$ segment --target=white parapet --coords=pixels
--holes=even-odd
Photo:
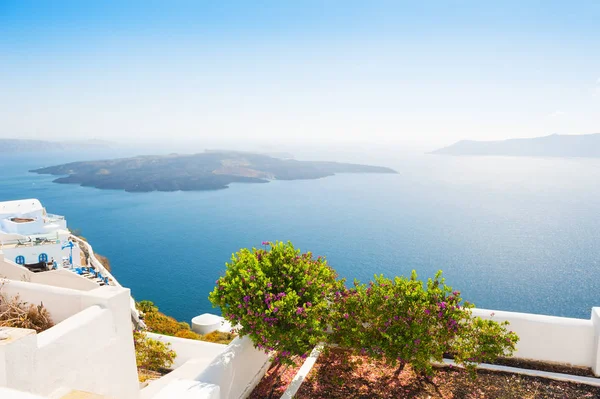
[[[147,332],[146,334],[148,337],[159,341],[168,344],[172,350],[176,352],[177,356],[175,359],[172,367],[177,368],[181,366],[189,360],[196,359],[203,359],[208,364],[218,356],[226,349],[227,345],[190,339],[169,336]]]
[[[165,376],[151,383],[142,390],[142,399],[188,398],[201,399],[237,399],[246,398],[262,378],[270,365],[269,356],[263,352],[256,349],[248,337],[235,339],[219,354],[208,363],[204,357],[196,357],[188,359],[184,364]],[[187,351],[189,356],[194,352]],[[184,390],[187,396],[182,396]],[[155,334],[150,336],[155,338]]]
[[[195,380],[220,386],[221,399],[237,399],[247,397],[262,378],[267,370],[271,363],[268,355],[262,351],[255,348],[251,340],[247,337],[234,339],[223,353],[214,360]]]
[[[33,330],[19,329],[4,329],[9,338],[0,340],[0,386],[44,396],[48,396],[60,388],[90,392],[115,399],[139,399],[139,389],[129,310],[129,290],[118,287],[101,287],[91,291],[82,291],[18,281],[10,281],[2,287],[3,294],[10,297],[18,295],[21,300],[37,305],[43,303],[57,325],[37,335]]]
[[[0,277],[11,280],[24,281],[52,286],[75,289],[76,290],[87,291],[99,288],[98,284],[77,274],[65,269],[52,270],[41,273],[35,273],[22,266],[15,263],[9,259],[6,259],[1,249],[0,251]]]
[[[510,324],[509,329],[520,337],[514,357],[524,359],[586,367],[590,367],[596,375],[600,375],[600,308],[593,308],[591,319],[581,319],[513,312],[479,309],[473,309],[473,315],[500,322],[507,320]]]

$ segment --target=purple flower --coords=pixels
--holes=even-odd
[[[262,245],[266,246],[270,245],[270,242],[266,241],[264,241],[263,240]]]
[[[305,308],[299,307],[298,307],[296,311],[296,314],[300,314],[303,313],[304,309]]]
[[[248,296],[244,296],[243,301],[244,299],[244,302],[248,303],[250,299],[250,297]]]
[[[425,309],[424,313],[425,311],[425,314],[430,315],[430,310],[429,309]]]

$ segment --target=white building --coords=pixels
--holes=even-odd
[[[64,217],[48,214],[37,199],[0,202],[0,294],[9,297],[19,296],[21,300],[36,305],[42,303],[57,325],[37,335],[33,330],[0,327],[0,398],[46,398],[50,399],[75,398],[147,399],[174,398],[217,399],[245,397],[262,377],[269,363],[267,355],[255,349],[248,339],[237,339],[229,346],[200,341],[150,334],[155,339],[169,343],[177,355],[174,365],[174,371],[146,386],[138,383],[133,342],[133,326],[143,327],[131,295],[96,258],[92,247],[88,243],[70,235]],[[69,267],[33,273],[26,265],[70,256],[70,249],[64,246],[73,241],[73,263],[78,266],[80,248],[84,248],[89,256],[89,265],[110,283],[105,285],[87,275]],[[199,317],[194,327],[218,328],[221,318],[214,316],[206,323],[206,317]]]
[[[55,261],[58,266],[68,265],[72,267],[77,267],[81,265],[79,245],[70,242],[70,233],[67,228],[67,223],[63,216],[48,214],[38,199],[27,199],[12,201],[0,202],[0,249],[4,254],[5,258],[21,265],[30,265]]]

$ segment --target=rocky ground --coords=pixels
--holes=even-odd
[[[419,377],[407,366],[397,377],[395,373],[396,369],[378,361],[366,357],[353,355],[342,349],[332,349],[329,353],[323,354],[302,385],[295,398],[299,399],[308,398],[338,399],[363,398],[467,399],[564,399],[568,398],[581,399],[600,398],[600,388],[585,385],[501,372],[479,370],[475,379],[462,369],[443,367],[436,369],[435,376],[428,380]],[[280,398],[302,363],[298,361],[295,366],[287,367],[274,365],[252,394],[251,398],[269,398],[274,385],[272,398]]]

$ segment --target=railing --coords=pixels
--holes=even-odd
[[[93,249],[90,244],[83,240],[78,237],[71,235],[71,239],[75,240],[80,246],[83,245],[87,249],[89,256],[89,260],[90,264],[100,271],[103,276],[108,277],[110,284],[119,287],[123,287],[116,279],[102,264],[99,260],[95,257]],[[130,307],[132,319],[136,326],[137,327],[145,328],[145,324],[140,319],[139,313],[135,306],[135,301],[130,295]]]
[[[49,240],[51,239],[45,239],[41,240],[37,240],[25,241],[20,240],[2,241],[0,243],[0,248],[5,247],[29,247],[42,245],[46,245],[59,244],[60,240],[55,239]]]
[[[89,256],[89,263],[105,277],[108,277],[110,282],[115,286],[122,287],[122,286],[114,277],[95,256],[94,252],[90,244],[83,240],[71,234],[70,238],[76,241],[80,246],[83,245],[87,249]]]

